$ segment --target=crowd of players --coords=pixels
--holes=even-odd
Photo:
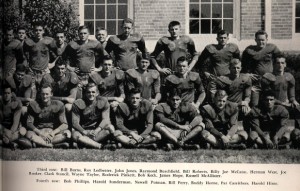
[[[268,34],[261,30],[255,33],[255,45],[249,46],[241,53],[236,44],[228,43],[229,35],[224,29],[217,33],[217,44],[207,45],[201,54],[196,51],[194,42],[189,36],[181,35],[181,24],[177,21],[170,21],[168,28],[170,35],[160,38],[151,54],[147,51],[143,37],[139,34],[133,33],[134,23],[133,19],[124,19],[122,23],[122,34],[111,36],[107,39],[107,31],[103,28],[97,28],[95,36],[97,40],[89,40],[89,30],[85,25],[78,28],[78,39],[65,43],[65,33],[59,30],[53,38],[44,36],[44,24],[36,23],[34,27],[34,36],[29,38],[25,27],[20,27],[15,31],[7,27],[2,45],[2,57],[1,124],[1,145],[21,149],[40,147],[53,148],[93,148],[97,149],[140,148],[156,149],[160,147],[167,150],[178,149],[220,148],[227,149],[266,148],[271,149],[300,147],[300,107],[295,98],[295,80],[292,74],[285,72],[286,59],[276,45],[268,43]],[[165,59],[158,59],[163,51]],[[203,85],[205,79],[208,83]]]

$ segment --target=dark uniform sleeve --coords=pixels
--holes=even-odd
[[[136,69],[130,69],[126,71],[125,74],[126,85],[128,90],[130,91],[130,90],[135,88],[139,88],[140,87],[136,87],[136,83],[134,83],[136,79],[133,77],[135,70]]]
[[[128,114],[129,111],[128,108],[125,103],[120,103],[117,109],[116,116],[116,125],[117,129],[121,131],[126,134],[128,134],[132,131],[128,129],[124,124],[124,117],[127,117],[124,115]]]
[[[160,55],[159,54],[163,51],[163,46],[162,39],[159,39],[157,43],[156,44],[154,51],[151,53],[151,57],[156,58]]]
[[[146,126],[144,127],[146,127],[144,131],[140,134],[142,136],[149,135],[153,128],[153,111],[151,105],[150,105],[148,109],[148,110],[145,123]]]
[[[28,107],[28,111],[27,114],[28,112],[27,119],[27,126],[29,130],[33,130],[37,127],[34,126],[34,116],[36,116],[37,115],[33,108],[34,106],[32,105],[38,104],[34,101],[30,102],[30,103]]]
[[[108,39],[107,44],[105,48],[105,50],[109,55],[114,49],[114,44],[112,40],[110,39],[113,38],[112,36]]]
[[[76,103],[76,101],[75,101],[72,106],[72,124],[73,128],[77,130],[82,133],[84,130],[80,124],[80,110]]]
[[[188,52],[191,54],[192,58],[192,59],[197,61],[199,57],[199,56],[196,50],[194,41],[190,38],[189,37],[189,41],[187,45]]]
[[[124,89],[125,74],[124,73],[122,70],[117,70],[116,73],[116,77],[118,88],[118,92],[120,95],[125,94]]]
[[[251,65],[252,59],[248,52],[248,48],[250,47],[248,47],[243,51],[242,58],[242,72],[245,73],[251,73]]]
[[[65,112],[65,108],[63,103],[61,103],[61,106],[58,112],[59,119],[60,125],[63,124],[67,124],[66,116]]]
[[[160,103],[155,109],[154,112],[155,117],[157,118],[158,122],[160,122],[167,126],[175,128],[177,128],[178,124],[170,119],[169,119],[165,116],[163,107]]]
[[[289,78],[290,78],[288,82],[288,97],[290,102],[293,102],[295,99],[295,79],[290,73],[288,77]]]
[[[138,40],[138,48],[142,53],[143,56],[146,56],[147,51],[144,38],[142,36],[139,42]]]
[[[206,60],[210,57],[210,53],[207,48],[206,46],[203,51],[201,53],[198,59],[197,64],[197,69],[202,69],[204,66],[203,65]]]
[[[203,121],[205,125],[206,129],[214,135],[218,137],[219,137],[223,136],[223,134],[217,130],[214,126],[213,122],[212,121],[212,117],[217,117],[212,115],[214,112],[215,114],[215,112],[211,106],[207,105],[205,106],[203,106],[200,110],[200,112],[203,118]]]
[[[161,83],[160,74],[155,70],[153,71],[152,72],[154,76],[154,80],[153,85],[155,95],[156,93],[160,93]]]
[[[281,106],[278,108],[280,120],[280,127],[276,133],[277,138],[278,137],[282,137],[280,136],[283,135],[286,129],[288,120],[289,118],[289,112],[283,107]]]

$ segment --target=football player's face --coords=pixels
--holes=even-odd
[[[170,97],[170,101],[172,108],[177,109],[179,106],[181,102],[181,98],[179,96],[175,96],[171,98]]]
[[[22,81],[25,75],[25,72],[16,71],[16,73],[15,73],[17,81],[20,82]]]
[[[7,42],[11,42],[14,38],[13,30],[8,30],[10,31],[7,31],[5,36],[7,41]]]
[[[138,63],[138,67],[142,70],[144,71],[147,70],[150,64],[150,61],[145,59],[143,59]]]
[[[188,62],[186,61],[181,61],[183,62],[178,62],[177,65],[177,72],[181,74],[185,74],[187,72],[188,68]]]
[[[36,26],[35,29],[35,35],[37,39],[42,39],[44,34],[44,28],[41,26]]]
[[[57,65],[56,67],[56,71],[58,75],[58,76],[63,77],[65,74],[67,69],[65,65]]]
[[[42,88],[41,91],[41,99],[43,103],[48,103],[50,101],[53,94],[52,95],[52,91],[50,87],[46,87],[48,88]]]
[[[60,45],[62,45],[63,44],[65,40],[65,36],[64,33],[57,33],[55,38],[57,43]]]
[[[215,105],[218,109],[222,110],[225,106],[227,101],[227,96],[222,97],[224,98],[219,97],[215,97],[214,102],[215,100]]]
[[[123,35],[128,36],[130,35],[133,29],[132,23],[124,23],[122,27],[123,33]]]
[[[176,25],[174,26],[169,28],[169,32],[171,36],[171,37],[176,38],[180,35],[181,28],[180,25]]]
[[[258,47],[260,48],[264,48],[266,46],[267,42],[268,39],[267,39],[266,35],[262,34],[263,35],[257,35],[256,39],[255,40],[256,42]]]
[[[107,72],[108,74],[113,68],[113,61],[111,60],[104,60],[103,63],[103,71]]]
[[[6,102],[10,101],[12,97],[12,93],[11,88],[6,88],[5,90],[4,88],[4,93],[3,98],[5,102],[6,100]]]
[[[286,62],[285,58],[276,58],[276,60],[274,64],[274,70],[278,72],[284,72],[286,66]]]
[[[98,91],[96,86],[92,87],[91,87],[86,90],[86,96],[89,101],[94,101],[98,95]]]
[[[264,101],[264,104],[267,109],[272,109],[273,108],[275,104],[275,100],[274,96],[266,96],[263,101]]]
[[[224,46],[226,45],[229,38],[228,38],[227,34],[222,34],[224,35],[219,35],[217,38],[218,44]]]
[[[19,30],[18,31],[18,39],[22,41],[26,38],[26,31],[22,29],[21,29]]]
[[[97,32],[96,37],[98,41],[103,42],[106,40],[107,36],[107,32],[105,30],[101,30]]]
[[[89,32],[88,29],[83,29],[79,31],[79,37],[81,41],[87,41],[89,36]]]
[[[135,108],[139,107],[141,100],[141,94],[139,93],[135,93],[137,94],[132,94],[130,97],[130,101],[131,105]]]
[[[242,68],[241,65],[241,63],[240,63],[230,66],[230,73],[235,76],[239,76]]]

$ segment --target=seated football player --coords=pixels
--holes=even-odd
[[[26,134],[26,132],[25,128],[20,126],[20,119],[21,115],[22,105],[21,101],[17,98],[14,95],[10,86],[3,86],[3,95],[0,99],[1,110],[0,111],[0,116],[1,120],[0,127],[1,144],[9,146],[13,149],[15,149],[18,145],[18,139]]]
[[[49,84],[45,84],[41,87],[37,101],[31,101],[28,107],[27,126],[27,132],[26,137],[35,144],[34,145],[48,148],[59,147],[69,147],[68,142],[71,136],[71,133],[68,129],[68,125],[66,120],[64,104],[60,101],[56,100],[51,100],[53,95],[51,86]]]
[[[84,90],[84,97],[75,101],[72,108],[72,128],[73,126],[72,134],[72,138],[75,143],[74,147],[85,147],[97,149],[101,149],[103,146],[103,142],[107,140],[112,133],[114,133],[114,127],[115,126],[111,125],[109,114],[110,109],[109,104],[106,98],[99,96],[99,92],[97,86],[93,83],[89,83]]]
[[[208,143],[208,146],[212,146],[214,148],[224,148],[222,149],[230,148],[234,148],[245,149],[246,147],[245,143],[248,138],[248,134],[244,130],[242,125],[238,123],[238,112],[239,114],[238,104],[228,101],[228,96],[225,90],[217,90],[217,91],[213,99],[213,103],[205,105],[201,108],[200,112],[202,117],[203,117],[203,121],[205,125],[205,129],[201,133],[202,138]]]
[[[248,74],[244,74],[240,73],[242,68],[241,69],[241,64],[240,60],[236,59],[232,59],[230,62],[229,68],[230,72],[228,75],[224,76],[216,77],[215,80],[211,81],[208,86],[208,88],[209,96],[212,100],[217,89],[222,89],[226,91],[228,95],[228,100],[232,102],[238,103],[241,109],[242,113],[246,112],[250,102],[251,94],[252,82]]]
[[[287,110],[283,106],[279,105],[275,105],[275,95],[274,91],[270,90],[266,91],[262,94],[262,104],[259,106],[252,109],[247,112],[245,121],[250,124],[250,128],[246,130],[249,132],[249,142],[255,146],[253,147],[264,148],[277,148],[281,146],[287,145],[290,141],[291,127],[288,126],[287,122],[289,118],[289,114]]]
[[[157,122],[155,125],[155,130],[157,130],[168,143],[166,145],[168,150],[172,149],[172,144],[179,147],[188,148],[192,148],[196,149],[200,148],[198,144],[188,145],[186,144],[197,137],[204,128],[204,124],[202,122],[202,117],[198,114],[197,109],[190,103],[180,101],[182,100],[181,96],[180,91],[174,89],[173,91],[169,92],[168,97],[166,103],[161,103],[155,108],[154,113],[155,119]]]
[[[131,89],[129,95],[129,104],[124,103],[120,103],[117,109],[116,116],[116,130],[114,134],[116,140],[120,142],[124,147],[133,147],[148,148],[157,149],[157,141],[161,140],[161,135],[157,132],[153,130],[153,111],[151,102],[141,98],[141,91],[138,89]]]
[[[177,70],[175,74],[169,75],[166,79],[165,86],[166,84],[167,91],[171,91],[172,89],[176,88],[180,90],[182,94],[182,101],[185,102],[191,103],[198,109],[204,100],[206,96],[204,88],[202,82],[198,73],[194,72],[187,72],[188,70],[188,62],[185,57],[181,57],[177,60],[177,64],[176,66]]]
[[[75,100],[77,92],[77,88],[79,81],[77,75],[73,72],[67,70],[67,65],[65,61],[61,58],[59,58],[56,62],[54,69],[51,75],[53,79],[53,82],[51,83],[53,95],[52,99],[54,100],[58,100],[64,103],[65,105],[66,112],[71,112],[72,104]],[[46,82],[41,82],[44,83],[48,83]]]
[[[152,103],[153,105],[157,105],[161,98],[160,89],[160,77],[159,72],[155,70],[149,69],[148,68],[150,64],[150,56],[146,54],[143,58],[142,55],[138,55],[137,58],[137,65],[138,67],[134,69],[130,69],[126,71],[126,85],[128,90],[130,90],[134,88],[136,88],[140,89],[142,98],[146,99]]]

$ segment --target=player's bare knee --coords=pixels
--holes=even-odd
[[[113,134],[115,131],[115,129],[113,125],[111,124],[107,125],[104,127],[104,130],[108,130],[109,132],[109,133]]]
[[[27,114],[27,110],[28,110],[27,106],[22,106],[21,113],[22,116],[25,116]]]
[[[71,112],[72,108],[72,104],[68,103],[66,103],[65,106],[65,111],[67,112]]]
[[[114,135],[115,139],[116,138],[123,135],[122,131],[118,130],[116,130],[113,135]]]
[[[259,136],[257,132],[256,131],[252,131],[251,133],[250,131],[249,138],[251,141],[254,141],[259,138]]]
[[[63,130],[63,134],[66,138],[70,139],[71,137],[71,131],[69,130],[65,130],[64,132]]]
[[[162,138],[160,133],[156,131],[152,132],[149,134],[157,139],[155,140],[161,140],[161,138]]]
[[[205,139],[206,139],[211,135],[210,132],[206,131],[208,130],[204,130],[201,132],[201,136]]]
[[[158,122],[157,124],[156,122],[154,129],[158,131],[162,131],[161,130],[164,126],[162,123]]]
[[[242,139],[244,141],[246,141],[248,138],[248,133],[246,131],[242,130],[243,131],[239,131],[238,134]]]
[[[77,131],[73,131],[72,134],[72,138],[76,143],[78,140],[82,135],[81,133]]]

